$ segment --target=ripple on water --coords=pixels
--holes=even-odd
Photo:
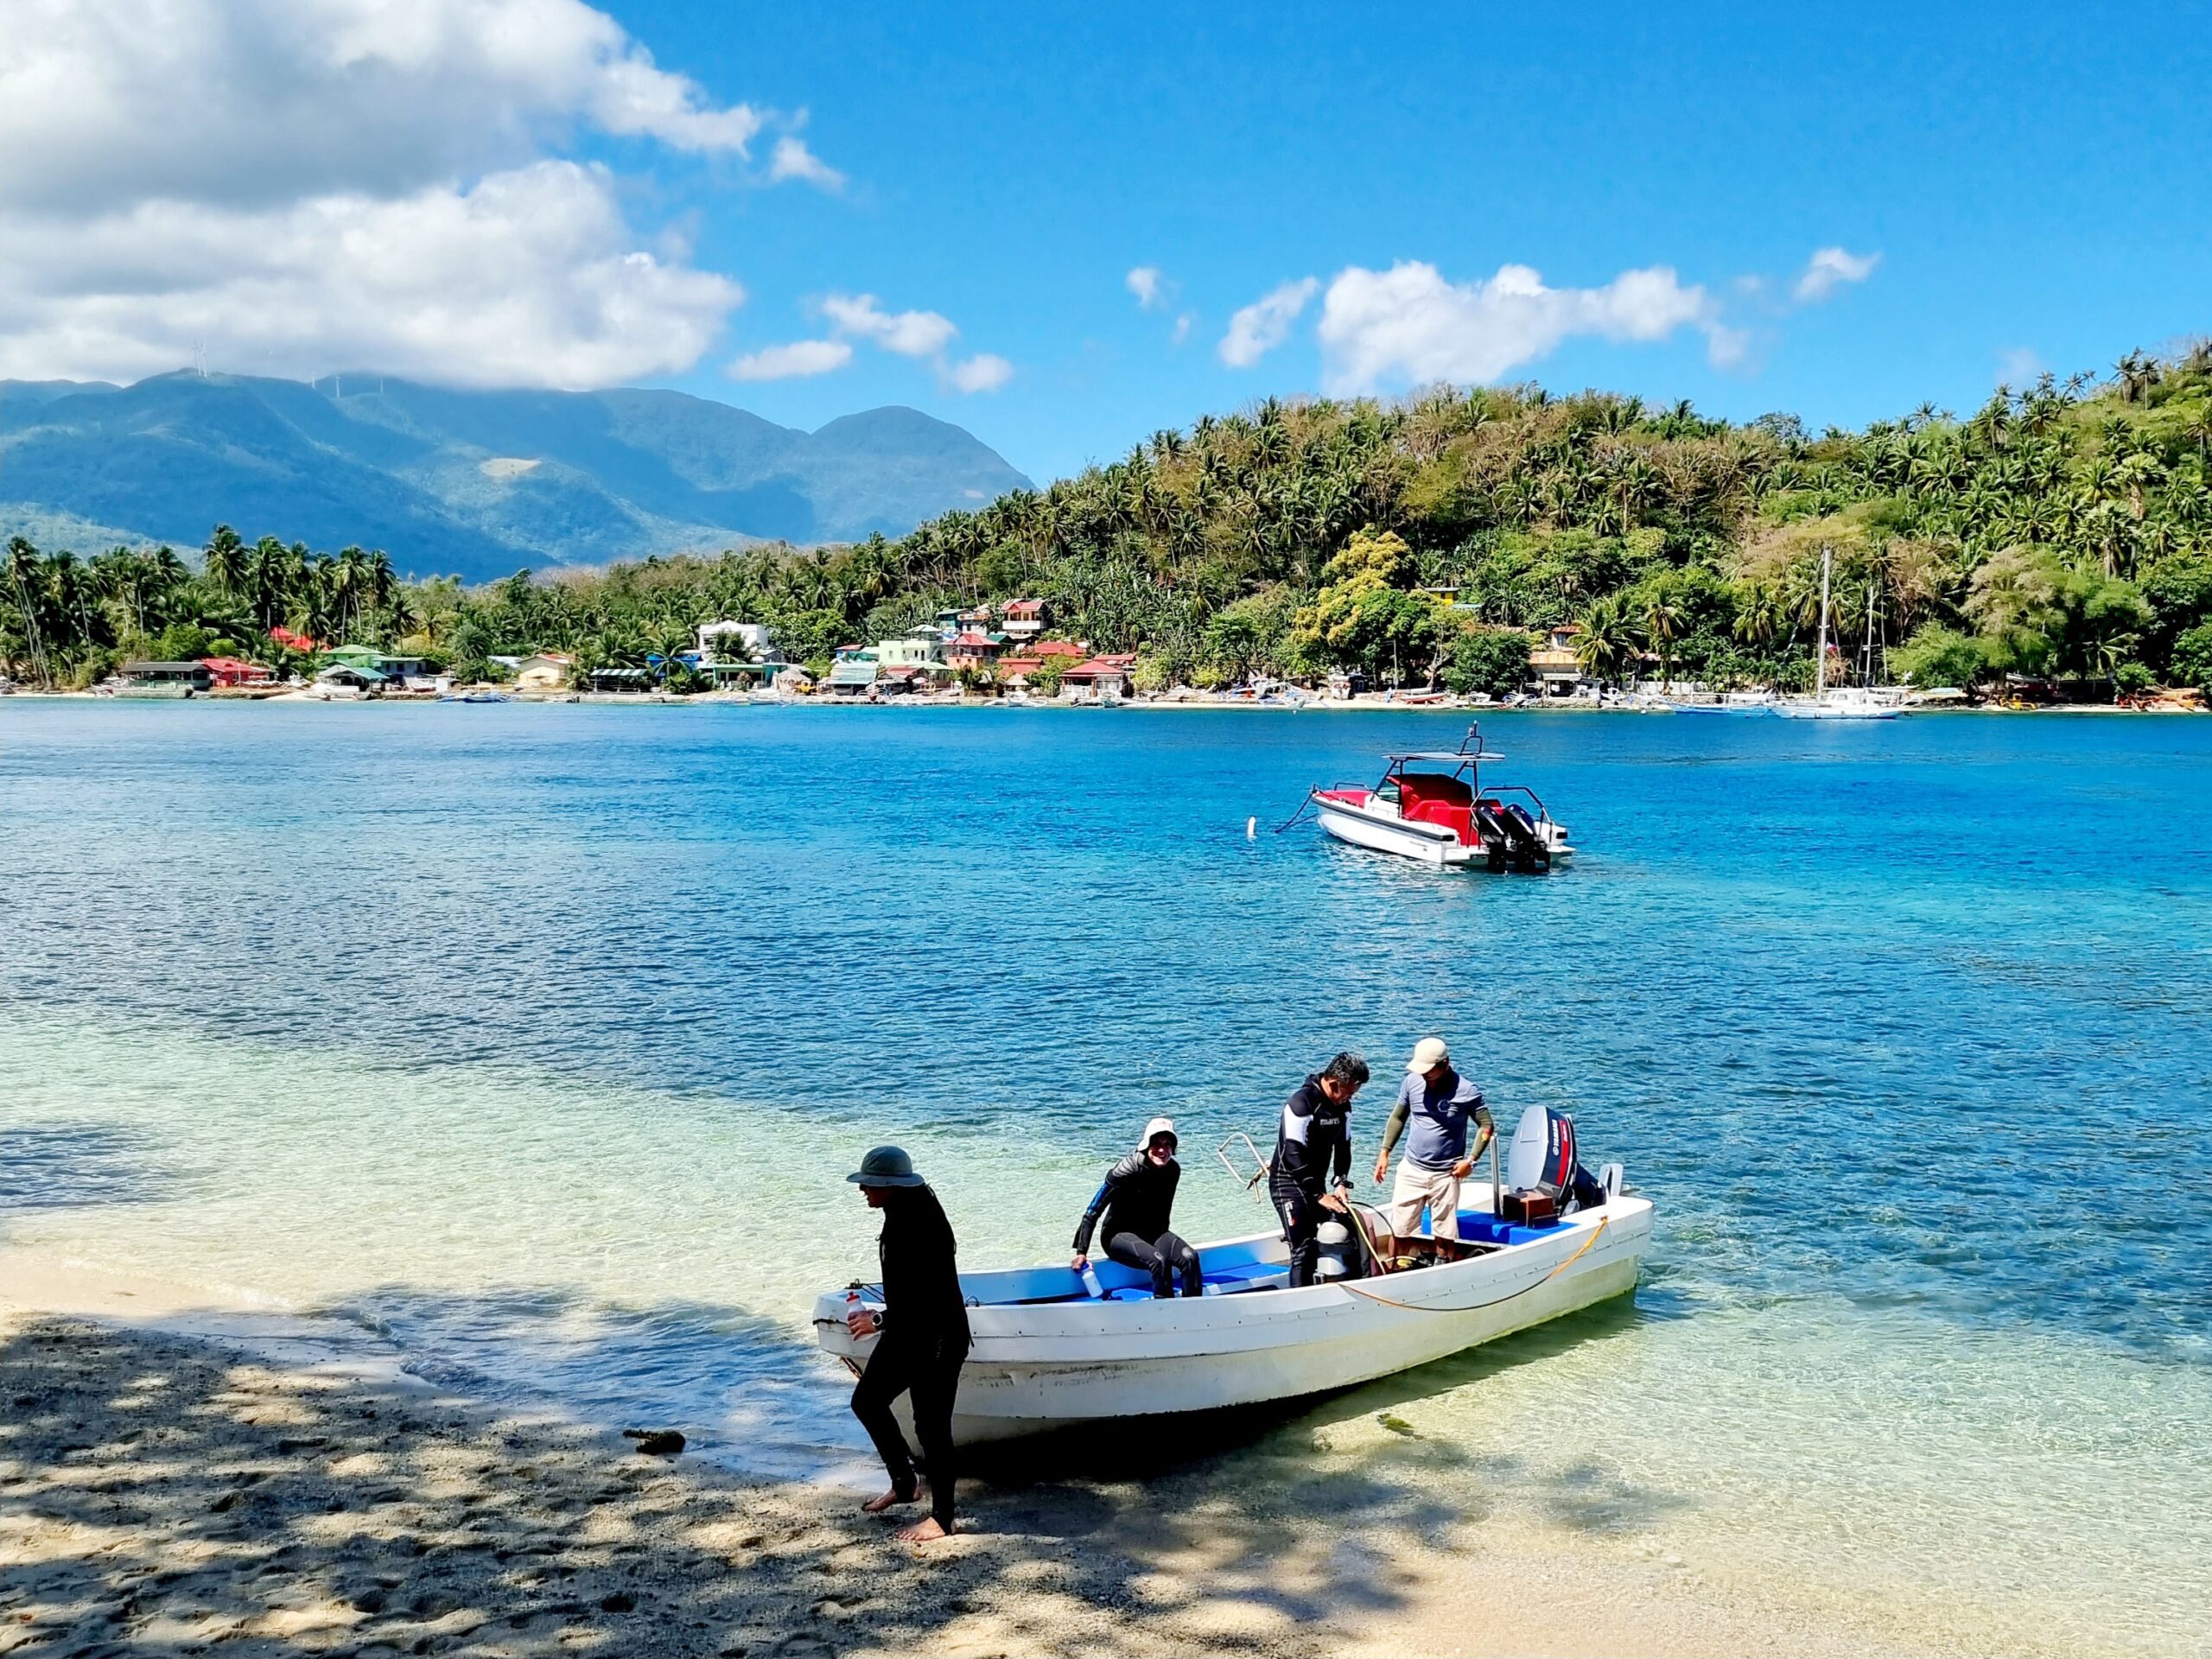
[[[1244,1501],[1294,1503],[1328,1470],[1423,1515],[1546,1529],[1843,1599],[1875,1586],[1930,1644],[2171,1653],[2202,1645],[2212,1548],[2193,1473],[2212,1465],[2207,1189],[2212,1020],[2212,735],[2201,722],[1917,720],[1866,733],[1802,732],[1782,721],[1486,721],[1587,852],[1548,881],[1446,878],[1243,823],[1286,817],[1306,785],[1370,772],[1376,751],[1447,729],[1422,717],[1000,719],[738,709],[112,708],[0,704],[0,1237],[338,1313],[392,1335],[425,1372],[607,1418],[682,1420],[731,1459],[794,1471],[851,1455],[859,1444],[802,1323],[811,1293],[869,1267],[869,1230],[841,1178],[860,1146],[905,1137],[944,1192],[975,1264],[1052,1257],[1106,1160],[1154,1109],[1184,1123],[1187,1231],[1245,1231],[1263,1215],[1204,1155],[1231,1128],[1263,1134],[1287,1084],[1340,1045],[1367,1047],[1383,1082],[1415,1036],[1445,1031],[1498,1103],[1560,1103],[1662,1204],[1653,1260],[1638,1301],[1335,1401],[1217,1453]],[[2088,855],[2069,826],[2124,801],[2130,831]]]

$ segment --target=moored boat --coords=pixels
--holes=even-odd
[[[1815,683],[1812,697],[1780,699],[1770,705],[1773,714],[1792,720],[1885,721],[1896,719],[1904,712],[1900,696],[1878,691],[1872,683],[1873,674],[1876,592],[1869,587],[1866,634],[1862,671],[1867,683],[1856,686],[1829,687],[1827,683],[1827,628],[1834,550],[1824,548],[1820,615],[1815,655]]]
[[[1604,1201],[1537,1226],[1510,1222],[1497,1215],[1495,1192],[1463,1189],[1459,1246],[1424,1237],[1416,1243],[1445,1257],[1433,1265],[1287,1288],[1288,1249],[1276,1232],[1198,1243],[1205,1283],[1202,1297],[1154,1300],[1147,1274],[1104,1261],[1083,1275],[1065,1265],[961,1274],[973,1340],[954,1405],[953,1435],[962,1444],[1001,1440],[1085,1423],[1255,1405],[1332,1392],[1429,1363],[1634,1289],[1653,1224],[1650,1201],[1625,1193],[1616,1173],[1602,1189]],[[859,1374],[880,1338],[853,1338],[845,1320],[855,1310],[881,1311],[880,1287],[863,1285],[822,1295],[812,1315],[820,1346]]]
[[[1389,755],[1382,779],[1371,788],[1341,786],[1310,791],[1308,799],[1325,832],[1348,843],[1441,866],[1482,864],[1491,870],[1548,871],[1554,861],[1573,855],[1567,829],[1551,817],[1541,799],[1525,785],[1482,785],[1480,763],[1504,758],[1501,753],[1483,748],[1478,728],[1471,725],[1458,752],[1410,752]]]

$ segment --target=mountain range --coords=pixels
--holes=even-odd
[[[0,531],[88,553],[118,543],[199,546],[218,522],[329,550],[348,543],[383,549],[403,574],[487,580],[513,572],[783,539],[804,544],[900,534],[947,509],[976,506],[1031,481],[968,431],[906,407],[883,407],[842,417],[809,434],[729,405],[670,391],[463,391],[353,373],[316,384],[184,372],[120,387],[103,383],[0,381]]]

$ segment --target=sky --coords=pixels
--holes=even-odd
[[[809,429],[858,409],[905,404],[965,426],[1039,481],[1116,458],[1154,431],[1277,395],[1400,393],[1440,381],[1602,387],[1738,418],[1789,410],[1816,429],[1979,404],[1996,384],[2091,369],[2212,329],[2212,15],[2202,5],[1857,8],[1211,5],[1186,18],[1164,8],[538,0],[0,0],[0,378],[129,379],[188,365],[300,378],[372,369],[466,385],[672,386]]]

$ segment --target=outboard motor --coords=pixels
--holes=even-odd
[[[1595,1177],[1578,1162],[1574,1123],[1569,1115],[1535,1104],[1525,1110],[1507,1152],[1504,1182],[1511,1191],[1537,1191],[1552,1198],[1559,1214],[1601,1206],[1620,1192],[1623,1178],[1620,1165],[1609,1164]]]

